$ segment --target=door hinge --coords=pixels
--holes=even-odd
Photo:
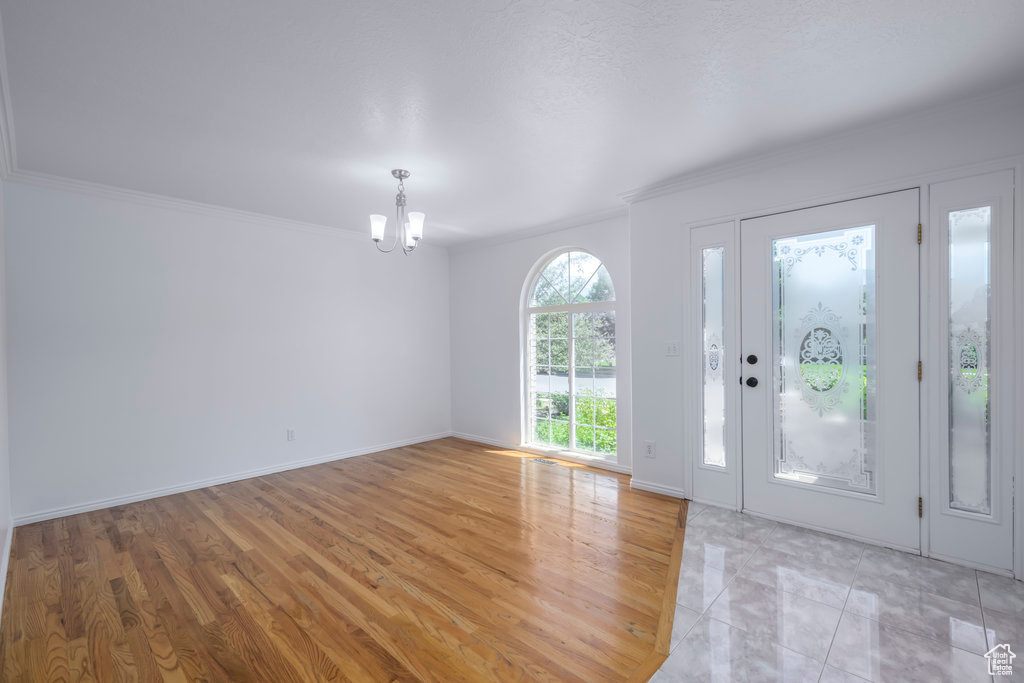
[[[923,518],[923,498],[919,496],[918,501],[918,514],[919,518]]]
[[[922,225],[920,222],[917,226],[917,242],[920,246],[922,243],[923,236],[922,231]]]
[[[921,361],[918,361],[917,368],[917,378],[919,382],[921,382],[923,378],[923,365]]]

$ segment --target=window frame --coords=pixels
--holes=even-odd
[[[606,453],[576,449],[576,430],[577,426],[575,392],[576,377],[575,366],[576,354],[574,313],[616,312],[617,298],[599,302],[567,303],[543,306],[531,306],[535,289],[546,268],[562,255],[570,253],[584,253],[596,259],[605,269],[611,282],[613,297],[616,296],[614,281],[605,261],[587,249],[569,247],[550,252],[537,262],[527,278],[520,309],[521,327],[522,331],[520,349],[522,376],[522,444],[529,448],[547,450],[613,463],[617,462],[619,451],[619,397],[618,384],[619,366],[618,319],[616,323],[615,367],[616,445],[614,452]],[[564,447],[536,442],[535,392],[531,382],[534,371],[531,361],[531,348],[533,340],[532,316],[545,313],[566,313],[567,317],[569,421],[569,447]]]

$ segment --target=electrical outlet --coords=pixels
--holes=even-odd
[[[666,343],[665,357],[678,357],[680,354],[680,345],[678,341],[670,341]]]
[[[290,428],[286,430],[286,436],[288,441],[293,441],[296,439],[295,430]]]
[[[652,458],[656,457],[656,441],[645,441],[645,448],[644,453],[645,457]]]

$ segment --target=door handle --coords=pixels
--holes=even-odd
[[[754,377],[748,377],[745,382],[747,386],[752,388],[757,386],[758,384],[758,380]]]
[[[758,362],[758,358],[755,354],[751,354],[747,356],[746,361],[748,364],[753,365],[757,363]]]

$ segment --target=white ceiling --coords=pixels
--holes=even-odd
[[[368,212],[391,212],[394,188],[389,169],[408,167],[410,208],[427,212],[426,238],[448,244],[524,229],[622,205],[617,194],[691,170],[1024,80],[1024,3],[1019,0],[704,0],[514,0],[463,2],[204,0],[1,0],[17,168],[366,232]]]

